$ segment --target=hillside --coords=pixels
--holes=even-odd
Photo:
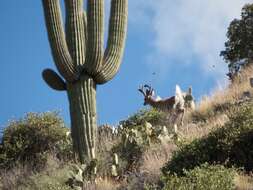
[[[217,91],[209,96],[204,96],[197,106],[196,110],[187,112],[183,125],[176,134],[166,119],[165,114],[152,109],[142,110],[121,122],[116,131],[107,125],[101,126],[98,131],[98,159],[96,160],[97,170],[96,176],[89,176],[90,166],[78,165],[72,151],[72,143],[69,133],[62,120],[55,113],[29,114],[23,119],[10,123],[4,131],[3,140],[0,146],[0,164],[1,170],[0,179],[0,189],[7,190],[17,189],[32,190],[41,189],[58,190],[78,189],[117,190],[133,190],[138,189],[152,190],[161,189],[165,190],[182,189],[209,190],[227,189],[248,190],[253,189],[253,178],[251,174],[253,170],[253,90],[250,86],[249,79],[253,74],[253,68],[249,67],[241,72],[233,83],[225,89]]]

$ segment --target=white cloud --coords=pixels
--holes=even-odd
[[[152,44],[155,50],[149,56],[149,60],[164,60],[151,66],[154,67],[169,68],[166,60],[177,60],[183,64],[197,64],[206,72],[216,77],[223,76],[223,78],[226,71],[226,65],[218,54],[224,47],[224,43],[226,40],[226,33],[229,23],[235,18],[240,16],[241,9],[243,5],[250,2],[250,0],[168,0],[129,0],[129,12],[130,22],[139,26],[148,24],[148,26],[153,35]],[[195,63],[190,60],[194,59]]]

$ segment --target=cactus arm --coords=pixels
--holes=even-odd
[[[54,71],[50,69],[46,69],[42,72],[42,76],[44,80],[48,85],[49,86],[53,89],[55,90],[62,91],[66,90],[66,84],[60,76]]]
[[[74,81],[78,79],[79,75],[75,68],[73,64],[72,59],[69,53],[67,45],[65,38],[64,30],[62,25],[61,12],[60,7],[59,0],[42,0],[44,11],[45,18],[48,34],[48,36],[53,56],[56,66],[60,73],[66,80],[70,82]]]
[[[119,69],[123,55],[123,54],[125,43],[127,27],[128,5],[128,0],[112,0],[111,3],[110,23],[109,26],[109,37],[104,57],[102,70],[95,76],[95,80],[98,84],[102,84],[107,82],[113,78],[115,76]]]
[[[81,66],[84,64],[85,60],[86,45],[85,36],[85,25],[83,17],[83,0],[65,0],[66,14],[66,37],[68,48],[72,58],[74,66],[75,65],[80,70]]]
[[[103,61],[103,53],[104,27],[104,0],[88,0],[87,9],[87,22],[88,36],[87,51],[87,55],[86,62],[84,68],[87,73],[91,76],[95,75],[101,70]]]

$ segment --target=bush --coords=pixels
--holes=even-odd
[[[207,136],[201,139],[194,140],[193,142],[189,144],[184,146],[174,153],[171,161],[167,163],[163,169],[162,168],[163,173],[171,172],[172,173],[176,173],[180,175],[183,173],[183,169],[192,169],[196,166],[198,166],[206,162],[211,164],[216,163],[224,164],[229,167],[233,165],[240,167],[244,167],[246,171],[251,171],[253,168],[253,103],[246,103],[237,108],[230,117],[230,121],[226,123],[223,127],[216,130],[212,132]]]
[[[4,130],[3,135],[2,144],[0,148],[0,168],[9,168],[17,163],[24,163],[28,162],[30,164],[35,168],[43,167],[47,159],[47,153],[53,153],[60,159],[70,158],[72,154],[72,146],[70,141],[71,140],[67,138],[66,133],[68,130],[65,126],[62,119],[55,113],[45,113],[39,114],[33,113],[29,113],[22,119],[15,121],[10,122],[8,126]]]
[[[123,127],[133,126],[142,125],[146,122],[148,122],[152,124],[153,125],[167,125],[166,118],[166,114],[155,109],[144,109],[142,110],[141,110],[135,114],[131,116],[126,120],[120,121],[120,124],[124,126]]]
[[[163,190],[174,190],[178,189],[183,190],[220,190],[220,189],[224,190],[228,190],[235,189],[234,180],[234,179],[236,172],[232,169],[227,169],[223,166],[219,165],[213,165],[203,164],[202,166],[194,168],[193,170],[188,171],[184,170],[184,176],[180,177],[175,174],[171,175],[167,175],[164,179],[165,183],[165,188],[164,186]]]

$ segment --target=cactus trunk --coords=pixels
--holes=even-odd
[[[95,149],[97,129],[96,118],[96,84],[91,77],[83,75],[79,81],[73,84],[67,84],[67,89],[69,101],[71,121],[71,131],[73,142],[75,152],[77,152],[81,163],[87,163],[94,159],[95,159]]]
[[[71,121],[71,128],[74,146],[74,150],[79,156],[80,163],[95,161],[96,137],[97,126],[96,121],[96,85],[105,83],[109,81],[115,76],[119,69],[124,50],[127,26],[128,0],[111,0],[111,8],[108,40],[106,49],[104,51],[104,0],[86,0],[87,4],[87,10],[83,9],[84,0],[64,0],[66,13],[65,28],[63,26],[61,11],[60,0],[42,0],[43,5],[48,36],[54,61],[57,68],[61,76],[49,68],[43,71],[43,77],[46,83],[52,88],[56,90],[62,91],[66,90],[69,98]]]

